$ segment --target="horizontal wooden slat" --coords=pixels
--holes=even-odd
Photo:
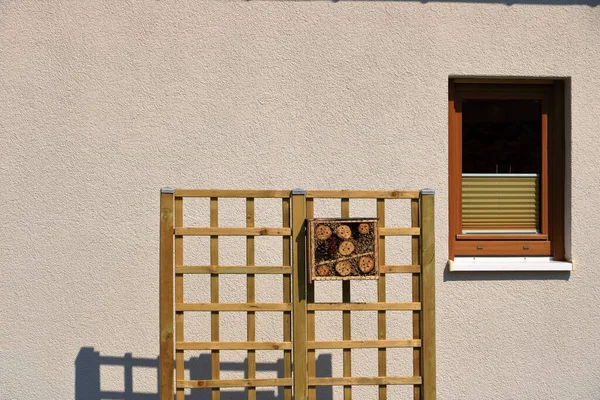
[[[421,269],[420,265],[385,265],[380,267],[380,273],[420,273]]]
[[[213,388],[236,387],[260,387],[283,386],[292,386],[292,378],[270,378],[264,379],[233,379],[211,380],[177,380],[177,388]]]
[[[413,228],[415,227],[407,228],[386,228],[382,227],[378,229],[380,236],[414,236],[420,234],[420,228]]]
[[[291,304],[279,303],[205,303],[176,303],[176,311],[291,311]]]
[[[391,199],[415,199],[419,197],[419,191],[362,191],[358,190],[354,191],[346,190],[333,191],[323,190],[308,190],[306,197],[309,198],[368,198]]]
[[[178,350],[292,350],[292,342],[215,342],[176,342],[175,348]]]
[[[365,348],[406,348],[421,347],[421,340],[413,339],[409,339],[407,340],[350,340],[328,341],[309,341],[307,347],[310,349],[342,349]]]
[[[422,384],[422,380],[420,376],[413,376],[409,377],[340,377],[318,378],[308,378],[308,386],[331,386],[354,385],[418,385]]]
[[[183,227],[181,228],[175,228],[174,231],[175,235],[180,235],[184,236],[188,235],[199,236],[291,236],[291,228],[217,228]]]
[[[405,302],[401,303],[385,302],[381,302],[377,303],[309,303],[307,307],[309,311],[330,311],[353,310],[357,311],[370,310],[420,310],[422,305],[418,302]]]
[[[175,268],[175,273],[178,274],[291,274],[292,270],[291,266],[180,266]]]
[[[175,189],[175,197],[201,197],[244,198],[290,198],[291,190],[222,190],[200,189]]]

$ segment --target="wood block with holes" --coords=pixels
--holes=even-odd
[[[309,219],[307,224],[308,236],[308,246],[309,276],[310,280],[347,280],[378,279],[379,275],[378,254],[378,226],[377,219],[353,218],[321,218],[317,219]]]

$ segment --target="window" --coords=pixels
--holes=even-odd
[[[495,256],[542,256],[564,261],[564,82],[547,80],[505,80],[450,79],[449,93],[449,251],[451,260],[456,256]]]

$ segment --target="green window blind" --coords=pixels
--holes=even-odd
[[[535,174],[462,174],[462,233],[466,234],[483,233],[539,233],[540,228],[539,183],[539,176]]]

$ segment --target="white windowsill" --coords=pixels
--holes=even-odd
[[[548,257],[455,257],[455,260],[449,260],[449,270],[452,271],[573,271],[573,261],[555,261]]]

